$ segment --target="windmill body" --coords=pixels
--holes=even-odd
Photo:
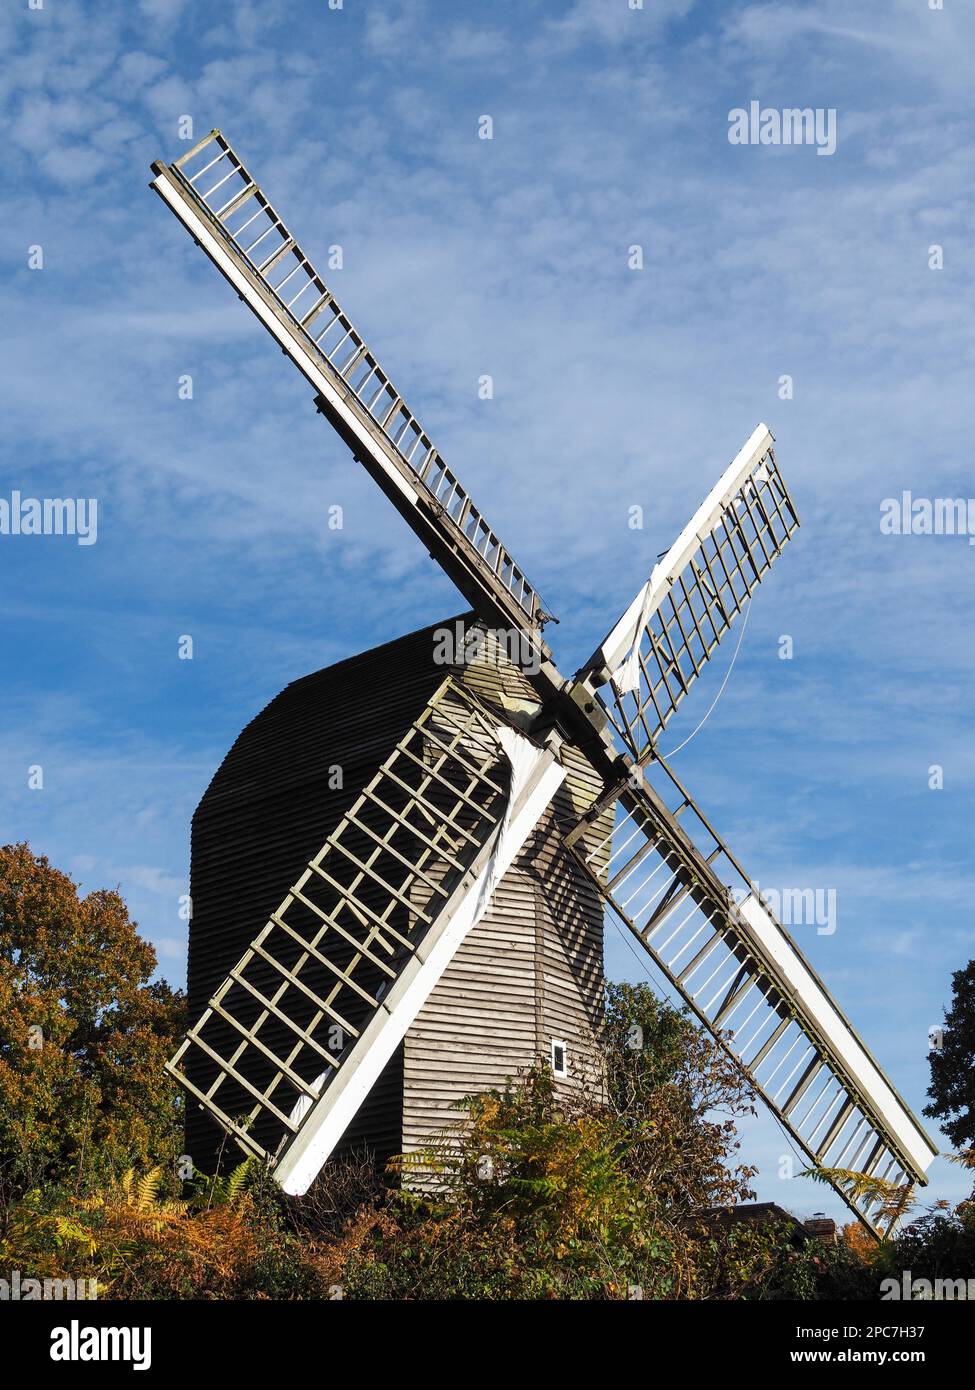
[[[587,1037],[599,1027],[599,903],[632,935],[662,977],[742,1068],[792,1142],[814,1166],[836,1172],[836,1189],[874,1231],[890,1223],[881,1187],[922,1183],[936,1149],[784,928],[757,896],[749,874],[663,758],[658,738],[799,527],[768,427],[757,426],[587,663],[570,679],[560,674],[543,632],[551,615],[230,143],[216,130],[173,165],[154,164],[151,185],[313,388],[317,407],[471,605],[478,628],[504,637],[482,661],[447,664],[430,656],[432,629],[292,685],[244,732],[203,800],[194,825],[194,919],[190,959],[191,1028],[168,1068],[207,1117],[268,1165],[286,1192],[303,1193],[331,1155],[361,1136],[383,1149],[421,1144],[452,1100],[547,1054],[560,1073],[566,1050],[583,1073],[595,1060]],[[322,758],[349,771],[340,795],[321,790]],[[334,718],[314,692],[352,680]],[[852,1170],[875,1184],[851,1188],[839,1175]],[[276,738],[289,750],[267,761]]]
[[[530,683],[470,613],[374,649],[290,684],[244,729],[217,772],[195,813],[192,832],[189,1014],[196,1020],[249,946],[256,923],[264,923],[279,906],[283,887],[317,852],[448,678],[504,723],[524,724],[539,707]],[[365,1152],[380,1164],[394,1155],[422,1150],[432,1135],[459,1123],[457,1103],[472,1092],[498,1086],[538,1062],[555,1063],[555,1087],[599,1087],[598,1035],[603,995],[603,906],[589,876],[563,844],[559,824],[576,821],[601,789],[601,780],[580,754],[568,749],[565,779],[498,884],[481,920],[466,935],[332,1153]],[[209,1109],[189,1106],[186,1149],[203,1171],[215,1164],[226,1135]],[[213,1084],[218,1070],[203,1049],[193,1048],[185,1059],[186,1076],[203,1093]],[[247,1088],[227,1077],[214,1095],[226,1113],[234,1115],[252,1108]],[[234,1029],[216,1014],[204,1036],[223,1055],[233,1049]],[[304,1022],[314,1013],[311,1002],[294,989],[282,1004]],[[309,1084],[321,1072],[321,1061],[309,1047],[295,1065]],[[350,1038],[335,1021],[321,1036],[338,1058]],[[462,631],[469,640],[451,643],[458,659],[448,664],[436,660],[443,636]],[[267,1059],[258,1055],[240,1063],[249,1081],[266,1081]],[[291,1110],[301,1094],[293,1084],[278,1086],[282,1106]],[[591,848],[608,834],[611,812],[588,833]],[[285,1026],[260,1033],[270,1046],[286,1045]],[[259,1005],[240,987],[227,1008]],[[366,1010],[352,1008],[350,1021],[360,1022]],[[271,1140],[261,1127],[250,1138]]]

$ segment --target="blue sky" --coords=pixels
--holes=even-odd
[[[905,1096],[919,1108],[927,1082],[927,1037],[973,949],[972,551],[965,536],[880,534],[880,502],[889,496],[965,497],[974,492],[970,436],[973,180],[970,84],[975,12],[956,0],[874,0],[763,4],[606,0],[499,3],[345,0],[344,5],[47,0],[38,12],[22,2],[0,13],[5,309],[1,495],[97,497],[99,538],[0,536],[5,616],[0,742],[3,841],[25,838],[88,888],[119,885],[170,980],[183,979],[190,813],[239,728],[290,679],[459,610],[464,605],[314,410],[310,392],[147,187],[150,160],[183,154],[178,121],[190,115],[197,137],[221,126],[315,258],[343,246],[335,292],[562,624],[549,632],[561,669],[571,672],[590,652],[760,418],[770,424],[804,527],[755,599],[740,657],[717,709],[674,766],[761,886],[836,889],[836,932],[798,925],[797,938]],[[755,99],[765,107],[836,108],[837,149],[730,145],[728,112]],[[842,1210],[820,1190],[776,1175],[785,1140],[765,1117],[745,1129],[744,1155],[762,1164],[759,1193],[797,1211]],[[730,643],[674,725],[665,752],[697,724],[732,654]],[[930,1192],[957,1199],[968,1189],[961,1172],[939,1160]],[[610,933],[609,973],[633,975],[631,953]],[[345,507],[344,531],[327,529],[331,504]],[[626,525],[634,503],[646,510],[643,532]],[[177,660],[181,635],[193,636],[194,660]],[[476,138],[482,114],[493,116],[494,140]],[[477,398],[483,373],[494,376],[495,399]],[[627,268],[631,245],[644,247],[644,270]],[[44,269],[28,270],[28,247],[41,245]],[[43,790],[27,789],[33,764],[44,767]],[[193,400],[177,398],[182,374],[193,376]],[[794,659],[779,660],[780,635],[793,637]],[[944,789],[929,789],[931,765],[944,767]],[[943,246],[944,269],[928,268],[933,244]]]

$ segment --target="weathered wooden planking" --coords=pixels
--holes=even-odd
[[[403,1141],[406,1153],[424,1149],[432,1132],[458,1125],[461,1116],[456,1103],[471,1091],[503,1086],[536,1063],[549,1061],[553,1039],[567,1044],[570,1075],[558,1086],[599,1085],[600,1070],[596,1042],[603,1006],[602,904],[588,879],[561,846],[561,823],[574,821],[602,792],[602,782],[576,748],[564,749],[567,779],[553,805],[495,892],[489,912],[464,941],[406,1037],[404,1047]],[[528,681],[511,663],[495,641],[484,643],[483,660],[458,667],[457,675],[483,699],[505,710],[531,706],[536,699]],[[586,838],[592,848],[608,834],[613,819],[610,811]]]
[[[567,1043],[572,1071],[594,1072],[592,1037],[602,1009],[602,906],[592,886],[560,845],[561,824],[573,821],[597,797],[602,785],[577,749],[566,748],[567,779],[552,807],[497,890],[490,911],[468,937],[347,1132],[339,1153],[368,1146],[381,1162],[396,1152],[422,1146],[432,1130],[458,1120],[455,1101],[474,1090],[497,1085],[549,1055],[553,1037]],[[309,858],[313,855],[450,669],[433,658],[441,634],[471,620],[469,615],[424,629],[292,683],[243,730],[206,791],[193,820],[189,983],[190,1013],[196,1017]],[[507,718],[525,721],[538,706],[531,687],[491,636],[476,662],[454,662],[453,673]],[[186,1146],[199,1168],[211,1167],[224,1136],[202,1111],[189,1108]],[[605,819],[586,836],[592,848],[608,833]],[[209,1070],[200,1062],[196,1084],[207,1083]],[[336,766],[342,769],[342,787],[330,786]]]

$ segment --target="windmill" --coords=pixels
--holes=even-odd
[[[317,406],[470,604],[472,613],[293,683],[246,728],[214,779],[194,819],[194,904],[189,967],[191,1027],[168,1069],[196,1104],[193,1115],[268,1164],[285,1192],[304,1193],[330,1157],[357,1136],[396,1147],[449,1096],[469,1093],[519,1051],[519,1029],[532,1021],[528,1049],[547,1056],[560,1083],[570,1085],[569,1052],[585,1074],[587,1026],[599,1024],[602,914],[613,913],[701,1023],[740,1065],[796,1147],[816,1166],[862,1172],[884,1184],[921,1184],[937,1150],[658,748],[661,733],[799,524],[767,427],[757,427],[588,662],[570,679],[560,675],[542,630],[550,618],[535,590],[428,436],[238,155],[216,129],[174,164],[154,163],[152,185],[313,388]],[[837,1188],[875,1232],[888,1220],[878,1194]],[[334,789],[325,774],[337,764],[349,774]]]

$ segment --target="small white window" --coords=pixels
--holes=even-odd
[[[551,1068],[554,1076],[563,1078],[567,1077],[567,1046],[563,1040],[551,1039]]]

